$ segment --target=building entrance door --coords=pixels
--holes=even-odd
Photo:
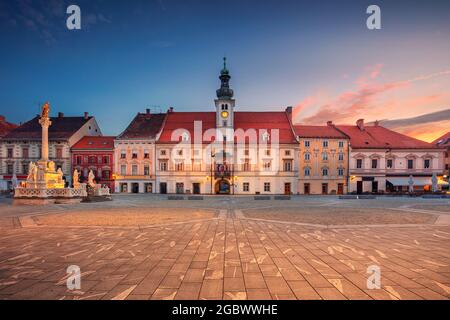
[[[284,186],[284,194],[286,195],[290,195],[291,193],[291,183],[285,183]]]
[[[222,179],[218,181],[217,181],[215,186],[215,190],[216,194],[230,194],[230,182],[229,184],[228,180]]]
[[[167,192],[167,183],[163,182],[161,182],[160,185],[160,193],[162,194],[166,194]]]
[[[193,183],[193,194],[200,194],[200,183]]]
[[[326,183],[322,183],[322,194],[326,195],[327,193],[328,195],[328,184]]]
[[[304,186],[304,193],[305,195],[309,195],[310,193],[310,185],[309,183],[305,183]]]
[[[372,181],[372,191],[373,193],[377,193],[378,191],[378,181]]]
[[[338,183],[338,188],[337,193],[338,195],[342,195],[344,190],[344,184],[342,183]]]
[[[131,185],[132,193],[139,193],[139,184],[137,183],[132,183]]]
[[[363,181],[357,181],[357,194],[362,194],[363,190]]]

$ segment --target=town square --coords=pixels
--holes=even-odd
[[[327,300],[364,300],[371,309],[388,313],[387,309],[373,307],[377,302],[401,306],[404,300],[448,301],[450,297],[450,87],[448,1],[424,2],[409,6],[405,1],[354,2],[258,1],[86,1],[0,0],[0,35],[6,49],[0,51],[0,300],[6,305],[21,299],[33,304],[37,300],[66,301],[58,305],[87,304],[86,300],[112,304],[108,311],[115,314],[116,300],[145,300],[151,317],[190,319],[230,316],[236,317],[285,318],[309,303],[316,309],[339,313]],[[405,5],[411,10],[405,18]]]

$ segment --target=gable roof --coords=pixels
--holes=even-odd
[[[113,136],[85,136],[72,146],[72,149],[88,149],[90,150],[95,149],[106,150],[110,150],[114,149],[114,141],[115,137]]]
[[[362,131],[358,126],[344,125],[338,125],[335,127],[350,137],[350,143],[352,148],[373,149],[388,149],[392,148],[399,149],[432,149],[437,147],[430,143],[410,137],[388,129],[379,125],[368,126],[366,125]]]
[[[448,132],[431,143],[441,147],[450,147],[450,131]]]
[[[350,139],[344,133],[338,130],[332,125],[315,126],[311,125],[293,125],[295,133],[298,137],[305,138],[329,138],[346,139]]]
[[[260,131],[268,130],[269,134],[272,129],[279,129],[279,143],[295,143],[296,141],[288,118],[285,112],[234,112],[234,130],[242,129],[244,132],[250,129],[256,129],[258,134]],[[172,135],[176,130],[181,129],[187,130],[191,137],[192,142],[194,142],[194,122],[201,120],[203,143],[209,143],[215,140],[213,136],[211,140],[205,139],[204,133],[209,129],[216,129],[216,112],[176,112],[172,111],[167,113],[167,118],[162,132],[158,141],[160,143],[177,143],[181,140],[172,141]],[[258,142],[261,137],[261,135],[258,135]]]
[[[145,113],[138,113],[128,126],[116,139],[154,139],[160,131],[164,123],[166,115],[165,113],[161,113],[153,114],[147,112]]]
[[[0,116],[0,138],[2,137],[12,130],[18,127],[18,125],[8,122],[6,120],[4,116]]]
[[[67,140],[92,118],[92,116],[86,117],[67,117],[64,116],[60,117],[50,117],[52,123],[49,128],[48,134],[49,136],[49,140]],[[36,116],[36,117],[12,130],[1,139],[6,140],[40,140],[42,136],[42,128],[38,121],[39,121],[40,116]]]

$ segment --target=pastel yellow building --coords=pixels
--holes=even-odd
[[[297,125],[293,127],[299,143],[299,153],[298,157],[299,161],[298,172],[298,187],[297,189],[300,194],[343,194],[347,192],[349,139],[346,135],[336,129],[332,123],[328,122],[326,126],[313,126]]]

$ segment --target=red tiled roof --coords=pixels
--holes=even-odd
[[[18,127],[18,125],[8,122],[6,120],[4,116],[0,116],[0,137],[2,137],[12,130]]]
[[[151,139],[155,138],[160,131],[162,126],[163,126],[166,115],[165,113],[159,113],[155,114],[147,113],[138,113],[129,125],[116,139]]]
[[[401,134],[378,125],[370,126],[365,125],[364,130],[360,130],[358,126],[342,125],[337,125],[336,127],[350,137],[350,143],[353,148],[364,148],[369,149],[376,148],[374,149],[380,148],[384,149],[388,148],[405,149],[429,149],[436,148],[435,145]]]
[[[235,130],[241,129],[245,131],[249,129],[256,129],[258,134],[260,130],[268,130],[270,135],[270,130],[275,129],[279,129],[279,143],[295,143],[296,141],[290,125],[289,121],[285,112],[234,112],[234,126]],[[177,143],[181,138],[175,141],[171,141],[171,137],[175,130],[182,129],[189,131],[192,141],[194,138],[194,121],[202,121],[202,135],[209,129],[215,128],[216,124],[216,116],[215,112],[169,112],[162,132],[158,142],[161,143]],[[202,142],[207,143],[214,141],[214,136],[211,141],[206,139]]]
[[[103,149],[110,150],[114,149],[114,141],[115,137],[111,136],[85,136],[72,146],[72,149]]]
[[[63,140],[68,139],[75,133],[88,121],[93,117],[51,117],[52,124],[49,128],[49,140]],[[42,130],[41,126],[38,121],[40,116],[36,116],[36,117],[11,131],[1,139],[22,140],[41,140]]]
[[[448,132],[431,143],[441,147],[450,147],[450,131]]]
[[[297,136],[307,138],[334,138],[349,139],[345,134],[338,130],[332,125],[317,126],[309,125],[294,125],[294,130]]]

